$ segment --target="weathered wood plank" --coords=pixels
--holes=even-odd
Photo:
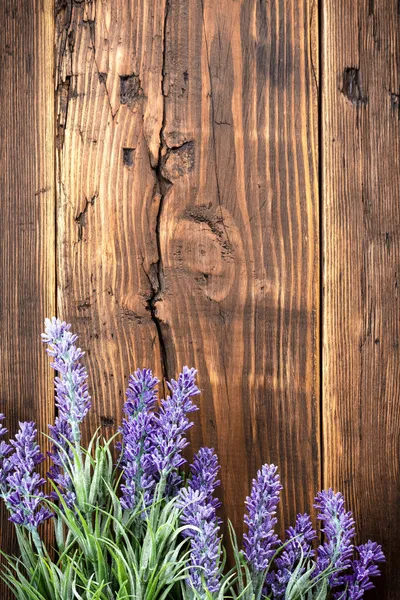
[[[152,366],[158,375],[173,377],[184,363],[197,366],[204,395],[192,437],[195,448],[201,443],[214,444],[221,458],[225,513],[241,528],[244,498],[257,468],[266,460],[278,462],[285,487],[285,520],[309,506],[319,483],[319,288],[316,99],[312,54],[316,42],[317,12],[308,1],[237,2],[116,0],[85,3],[60,3],[57,16],[58,135],[57,139],[58,293],[60,315],[73,322],[88,353],[87,360],[95,400],[91,426],[120,419],[125,377],[138,365]]]
[[[0,411],[7,415],[6,426],[14,434],[19,420],[35,420],[40,430],[47,431],[47,425],[54,418],[52,382],[48,361],[40,340],[44,317],[55,312],[54,177],[54,130],[53,59],[54,22],[52,1],[48,0],[11,0],[0,4],[0,62],[1,66],[0,87],[0,186],[1,208],[0,237],[0,279],[2,283],[0,294]],[[8,553],[12,548],[13,540],[5,512],[2,505],[1,517],[0,548]],[[11,597],[2,587],[0,593],[2,599]]]
[[[127,376],[138,366],[149,366],[161,377],[159,341],[151,303],[158,286],[157,269],[158,256],[156,231],[160,194],[156,168],[160,144],[159,140],[163,114],[163,102],[161,86],[163,56],[164,2],[120,1],[73,3],[60,2],[56,17],[57,109],[57,181],[58,303],[60,315],[69,320],[80,335],[80,343],[87,351],[87,361],[94,401],[88,428],[92,434],[100,423],[113,432],[121,417]]]
[[[323,70],[323,172],[324,282],[325,290],[324,313],[324,376],[323,380],[324,416],[324,482],[344,490],[357,519],[361,540],[373,539],[382,542],[388,556],[387,577],[377,598],[398,598],[400,582],[400,540],[396,524],[400,522],[399,456],[398,450],[400,406],[399,399],[400,364],[399,359],[399,308],[398,285],[400,250],[399,169],[400,151],[399,70],[399,20],[398,3],[383,0],[340,2],[328,0],[324,5]]]
[[[204,395],[192,437],[193,449],[204,443],[215,446],[220,457],[224,511],[240,531],[245,498],[257,469],[266,461],[278,463],[286,491],[282,513],[287,524],[299,510],[309,509],[319,482],[319,284],[317,148],[316,124],[317,108],[311,49],[315,40],[317,11],[307,2],[222,2],[169,0],[166,15],[163,92],[166,102],[162,133],[161,170],[163,196],[160,214],[160,292],[154,304],[165,351],[165,370],[172,375],[186,362],[197,366]]]

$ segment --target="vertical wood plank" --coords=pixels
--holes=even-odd
[[[323,356],[324,368],[323,387],[324,409],[324,483],[343,490],[357,519],[361,541],[372,539],[382,542],[387,556],[386,579],[376,597],[393,599],[398,597],[400,582],[400,540],[396,524],[400,522],[399,452],[400,416],[399,391],[400,372],[399,351],[399,296],[400,222],[399,195],[400,183],[399,8],[397,2],[378,0],[348,2],[328,0],[324,3],[322,137],[324,257],[324,280],[325,292],[323,326],[324,336]]]
[[[15,433],[18,420],[35,420],[40,431],[47,431],[47,424],[53,421],[54,415],[53,389],[50,368],[40,338],[44,318],[55,312],[54,177],[54,127],[53,56],[54,25],[53,8],[51,0],[12,0],[0,3],[0,62],[1,66],[0,87],[0,186],[1,208],[0,237],[0,409],[7,417],[5,423],[11,434]],[[3,506],[1,512],[0,545],[4,552],[13,550],[13,539]],[[2,587],[0,592],[1,598],[11,598]]]
[[[253,2],[168,0],[166,13],[163,91],[165,99],[160,166],[163,194],[160,212],[160,290],[154,304],[165,351],[165,370],[172,375],[186,362],[197,366],[203,395],[192,436],[193,450],[203,443],[216,447],[221,463],[222,497],[225,513],[241,530],[245,498],[257,469],[266,461],[278,463],[285,489],[282,516],[287,526],[297,511],[309,509],[319,482],[319,278],[317,148],[317,103],[315,50],[318,7],[306,1]]]
[[[102,423],[104,433],[113,432],[121,419],[128,374],[141,365],[151,368],[161,377],[159,339],[153,317],[152,300],[158,285],[157,269],[158,257],[156,228],[160,197],[157,169],[160,130],[162,126],[163,102],[161,87],[163,57],[164,1],[118,0],[103,2],[60,2],[56,10],[57,174],[58,305],[60,315],[73,323],[74,328],[80,335],[80,343],[87,352],[87,364],[94,400],[87,427],[90,434]]]
[[[265,460],[278,463],[286,490],[284,515],[286,523],[300,510],[309,508],[319,483],[319,251],[318,240],[316,40],[318,6],[307,0],[188,2],[177,0],[109,0],[101,2],[60,2],[57,11],[57,151],[58,281],[59,315],[72,321],[86,350],[94,398],[90,427],[120,421],[125,378],[137,366],[151,366],[159,376],[174,377],[184,364],[196,365],[204,394],[192,437],[194,449],[203,443],[215,446],[221,459],[225,513],[241,528],[245,496],[257,469]]]

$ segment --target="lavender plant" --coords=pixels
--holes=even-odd
[[[81,443],[81,425],[91,407],[82,350],[76,346],[77,337],[66,323],[54,318],[46,321],[43,339],[55,370],[56,420],[48,429],[51,443],[47,486],[51,486],[50,493],[45,492],[45,480],[38,470],[45,459],[36,440],[36,428],[33,422],[21,423],[14,439],[0,442],[0,492],[17,532],[20,554],[16,557],[7,556],[1,575],[18,600],[222,600],[226,598],[237,600],[285,599],[290,600],[360,600],[373,586],[371,579],[380,574],[379,566],[384,560],[382,548],[374,542],[354,546],[355,525],[352,513],[346,510],[343,496],[330,490],[320,492],[314,501],[324,540],[320,544],[309,514],[299,514],[293,527],[287,528],[285,540],[281,541],[275,530],[282,487],[276,466],[264,464],[258,472],[246,501],[245,528],[242,547],[229,523],[235,563],[230,570],[225,568],[225,551],[218,512],[221,504],[215,493],[220,483],[218,459],[213,449],[204,447],[197,452],[186,476],[184,451],[188,444],[187,433],[192,425],[189,415],[198,409],[193,400],[200,392],[196,382],[196,370],[185,367],[177,379],[167,383],[171,395],[157,402],[157,379],[149,369],[139,369],[129,378],[122,425],[108,442],[96,432],[86,449]],[[44,538],[43,524],[47,520],[55,528],[51,544]],[[8,430],[0,424],[0,437],[4,437]],[[116,465],[112,446],[118,451]]]
[[[181,521],[186,527],[182,535],[190,539],[190,569],[186,584],[183,590],[184,597],[204,597],[204,589],[211,595],[218,595],[221,589],[221,547],[220,522],[216,511],[220,504],[218,499],[214,497],[214,491],[220,483],[217,476],[219,470],[218,459],[212,448],[201,448],[195,456],[193,464],[191,468],[192,476],[188,483],[186,488],[180,488],[178,506],[182,510]]]

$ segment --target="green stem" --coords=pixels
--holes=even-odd
[[[32,539],[40,557],[44,557],[43,548],[43,544],[38,532],[36,528],[35,528],[31,530],[32,535]]]

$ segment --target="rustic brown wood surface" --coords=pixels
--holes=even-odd
[[[58,135],[57,139],[58,313],[73,322],[88,353],[88,364],[95,401],[89,427],[120,422],[124,387],[128,373],[138,366],[152,366],[159,377],[175,377],[184,364],[196,365],[203,394],[200,411],[192,435],[193,449],[203,443],[215,446],[221,461],[222,494],[226,513],[241,529],[244,499],[257,468],[266,460],[278,463],[286,489],[283,512],[286,520],[310,505],[319,481],[318,329],[319,315],[318,217],[316,120],[317,108],[310,42],[318,24],[307,2],[257,3],[144,0],[62,5],[57,16],[57,45]]]
[[[323,485],[342,489],[356,514],[362,541],[370,537],[383,543],[389,559],[379,599],[399,598],[400,540],[395,524],[400,522],[398,345],[399,185],[400,77],[398,0],[328,0],[319,7],[317,0],[58,0],[0,0],[0,188],[3,216],[0,226],[0,378],[0,408],[14,430],[17,419],[36,419],[42,431],[54,416],[50,369],[39,339],[43,317],[56,313],[73,324],[85,353],[94,405],[86,426],[86,439],[100,424],[105,434],[113,433],[121,420],[127,376],[138,367],[151,367],[162,382],[177,375],[184,364],[197,366],[202,395],[191,438],[193,451],[202,444],[213,445],[220,456],[224,512],[241,532],[245,497],[258,467],[267,461],[278,464],[284,486],[280,532],[294,519],[296,512],[310,510],[315,492]],[[6,516],[2,513],[1,548],[10,549]]]
[[[58,313],[72,322],[87,353],[87,361],[94,403],[89,424],[91,433],[101,424],[113,433],[121,418],[125,387],[130,372],[145,364],[160,376],[160,344],[154,317],[153,297],[158,283],[157,274],[158,252],[156,227],[161,198],[156,167],[163,116],[162,82],[164,7],[162,2],[118,2],[60,3],[56,13],[57,173],[57,239]]]
[[[170,0],[166,11],[163,90],[165,101],[161,156],[161,177],[165,190],[159,224],[161,288],[155,304],[166,354],[165,369],[171,377],[187,361],[198,368],[201,386],[204,391],[197,425],[191,434],[194,448],[204,443],[216,447],[221,463],[222,496],[225,513],[240,531],[243,515],[243,502],[257,469],[266,461],[278,463],[285,489],[281,515],[286,522],[311,503],[315,489],[319,484],[319,388],[318,359],[319,285],[317,155],[317,108],[310,43],[316,30],[316,15],[308,2],[255,2]]]
[[[351,3],[328,1],[324,3],[322,47],[323,51],[322,148],[324,267],[323,386],[324,484],[343,490],[356,516],[361,542],[370,538],[382,541],[387,557],[386,576],[376,597],[394,599],[400,597],[400,500],[399,461],[400,417],[399,389],[400,373],[399,348],[399,327],[400,203],[400,104],[399,100],[400,18],[398,2],[384,0],[356,1]]]
[[[46,0],[10,0],[0,3],[0,194],[1,201],[0,245],[0,411],[6,415],[5,426],[14,434],[19,420],[36,420],[39,430],[47,431],[47,424],[54,419],[53,385],[47,359],[40,340],[44,316],[55,311],[55,253],[54,134],[53,54],[54,24],[51,1]],[[0,546],[3,551],[12,551],[12,527],[1,504]],[[3,588],[0,593],[2,599],[11,597]]]

